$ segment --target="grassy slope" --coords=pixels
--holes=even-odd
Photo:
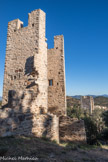
[[[108,150],[100,148],[93,148],[93,145],[92,147],[87,145],[73,145],[71,144],[66,147],[66,144],[58,145],[44,139],[25,137],[6,137],[4,138],[0,138],[0,156],[7,156],[16,157],[20,156],[27,157],[37,157],[39,162],[54,162],[52,161],[61,162],[79,162],[88,161],[99,162],[100,160],[103,162],[108,160]],[[9,160],[7,161],[9,162]]]

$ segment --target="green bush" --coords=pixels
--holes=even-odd
[[[74,104],[73,108],[69,107],[67,107],[67,115],[72,118],[76,118],[80,119],[84,117],[84,113],[82,109],[79,107],[75,105]]]
[[[108,141],[108,128],[107,128],[103,130],[101,135],[101,139],[107,141]]]
[[[105,124],[108,128],[108,111],[104,111],[106,112],[103,112],[103,119],[105,123]]]
[[[92,119],[91,117],[86,117],[84,118],[86,133],[87,138],[87,142],[88,144],[92,144],[92,145],[97,143],[98,132],[97,129],[96,125]]]
[[[86,133],[87,139],[87,143],[91,145],[97,144],[95,145],[99,145],[102,143],[99,141],[103,141],[105,137],[106,141],[108,138],[108,130],[104,128],[106,127],[104,126],[107,126],[108,128],[108,111],[105,112],[101,109],[95,109],[91,115],[89,112],[89,111],[79,108],[81,107],[77,105],[72,106],[74,107],[68,107],[67,110],[67,115],[72,118],[83,119],[85,123]]]

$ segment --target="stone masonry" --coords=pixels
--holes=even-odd
[[[94,109],[94,100],[92,96],[81,96],[81,108],[88,111],[88,112],[92,114],[92,113]]]
[[[60,141],[66,142],[70,142],[70,141],[75,143],[84,142],[82,143],[86,142],[86,135],[85,131],[84,122],[83,120],[79,120],[75,118],[70,118],[67,116],[61,116],[59,120],[59,131]]]
[[[48,89],[48,111],[52,113],[57,115],[58,116],[62,115],[66,115],[66,103],[65,86],[65,73],[64,68],[65,70],[64,63],[64,40],[62,35],[60,36],[55,36],[54,39],[54,48],[52,49],[48,49],[48,80],[52,79],[53,83],[53,86],[49,86]]]
[[[46,137],[59,142],[60,137],[60,121],[59,122],[60,117],[66,116],[66,106],[65,83],[65,76],[64,53],[64,40],[63,35],[55,36],[54,39],[54,49],[47,49],[47,46],[45,34],[45,14],[42,10],[38,9],[33,11],[29,14],[28,23],[28,27],[23,27],[23,22],[18,19],[8,22],[7,47],[6,47],[5,70],[4,76],[3,95],[2,108],[0,111],[0,136],[21,135],[41,137]],[[85,142],[85,135],[80,139]],[[71,128],[73,124],[73,120],[71,124]],[[77,132],[77,138],[79,135]],[[72,133],[69,135],[72,136]],[[84,123],[83,126],[84,129]]]

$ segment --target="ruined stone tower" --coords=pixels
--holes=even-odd
[[[65,76],[64,53],[64,40],[63,35],[57,36],[54,37],[54,49],[47,49],[47,46],[45,34],[45,14],[42,10],[38,9],[33,11],[29,14],[28,23],[28,27],[23,27],[23,22],[18,19],[9,22],[8,24],[7,45],[6,50],[5,71],[4,76],[3,95],[2,108],[0,111],[0,136],[17,135],[25,135],[41,137],[44,136],[50,138],[51,140],[55,140],[59,142],[59,140],[65,125],[67,126],[68,123],[63,123],[64,119],[73,125],[73,121],[66,117],[66,106],[65,83]],[[79,140],[85,140],[85,133],[82,120],[81,123],[81,130],[77,130],[83,134]],[[72,139],[72,130],[69,135],[69,139]],[[80,125],[78,121],[75,121],[76,125]],[[64,133],[63,138],[68,135]],[[79,134],[78,132],[76,136],[73,134],[76,138]]]
[[[87,111],[92,114],[92,113],[94,109],[94,100],[92,96],[81,96],[81,108]]]
[[[64,58],[64,40],[62,35],[60,36],[55,36],[54,39],[54,48],[52,49],[48,49],[47,55],[48,59],[48,79],[49,83],[48,90],[48,111],[52,113],[57,115],[58,116],[62,115],[66,115],[66,102],[65,85],[65,75]],[[51,87],[50,82],[52,82],[52,86]]]
[[[3,105],[9,104],[11,107],[22,106],[24,110],[28,107],[37,113],[43,109],[43,111],[47,112],[48,106],[48,95],[47,91],[48,87],[47,70],[47,44],[45,41],[45,13],[41,10],[35,10],[29,14],[28,25],[28,26],[23,28],[23,22],[22,22],[18,19],[12,21],[8,23],[8,28],[7,45],[6,52],[5,73],[4,78],[3,99]]]
[[[50,111],[57,115],[62,115],[66,114],[66,105],[65,92],[64,59],[64,43],[63,36],[54,36],[54,49],[47,49],[47,45],[45,35],[45,14],[41,9],[33,11],[29,14],[28,25],[27,27],[23,27],[23,23],[18,19],[12,21],[8,23],[8,27],[7,46],[6,52],[5,73],[4,77],[3,100],[3,105],[10,104],[15,107],[21,105],[26,108],[30,106],[30,108],[34,111],[39,113],[41,111],[45,112]],[[33,100],[31,104],[30,103],[29,100]],[[14,97],[14,103],[12,102]],[[20,102],[18,101],[21,97]]]

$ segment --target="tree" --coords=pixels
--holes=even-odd
[[[96,124],[98,133],[101,133],[105,127],[105,121],[104,123],[103,119],[102,115],[103,117],[103,111],[105,110],[101,109],[95,109],[93,112],[91,117],[95,124]]]
[[[1,100],[0,103],[0,107],[1,109],[2,102]]]
[[[86,133],[87,139],[87,143],[90,144],[95,144],[97,141],[98,133],[96,124],[94,122],[91,117],[86,117],[84,118]]]
[[[67,109],[67,115],[72,118],[76,118],[80,119],[84,117],[84,115],[83,108],[82,110],[79,106],[75,105],[74,104],[73,108],[69,107]]]
[[[105,123],[106,127],[108,127],[108,111],[104,111],[106,112],[103,112],[103,116],[102,116]]]

